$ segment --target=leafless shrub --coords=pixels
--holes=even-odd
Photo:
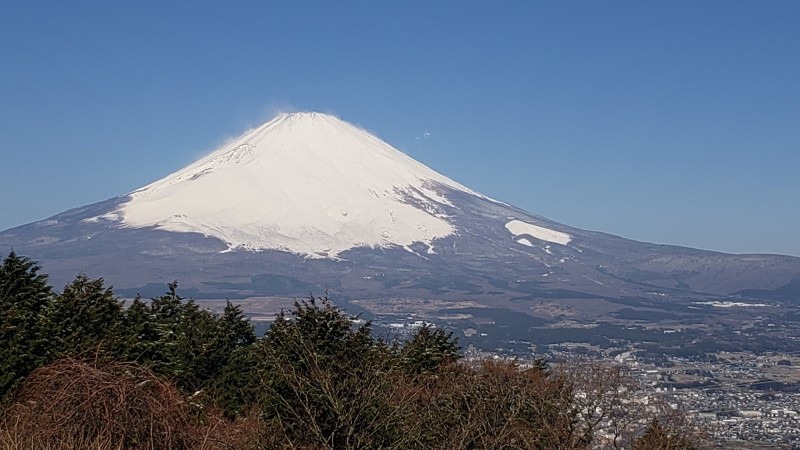
[[[678,406],[668,404],[664,398],[642,389],[620,366],[601,361],[579,359],[561,365],[554,370],[568,380],[573,389],[573,406],[576,420],[572,424],[571,434],[575,440],[593,448],[608,448],[619,449],[644,448],[637,444],[652,424],[656,423],[659,427],[651,433],[651,437],[663,431],[659,436],[683,436],[682,444],[693,444],[697,447],[674,447],[675,449],[694,448],[701,448],[704,442],[704,433],[686,415]]]
[[[214,417],[200,414],[200,408],[181,396],[173,385],[159,378],[146,368],[130,363],[95,361],[80,361],[67,358],[37,369],[23,382],[13,396],[13,400],[0,419],[0,450],[43,449],[80,449],[115,450],[138,449],[148,450],[167,449],[196,449],[237,448],[226,443],[225,437],[232,432],[231,426]]]
[[[552,377],[538,369],[524,369],[513,363],[487,360],[473,367],[454,365],[434,375],[421,375],[399,387],[401,392],[412,391],[413,413],[406,434],[415,437],[415,442],[408,448],[455,449],[563,449],[580,448],[580,443],[572,440],[569,434],[572,415],[570,388],[561,377]]]

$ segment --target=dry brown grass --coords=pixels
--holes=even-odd
[[[249,450],[259,429],[251,423],[231,423],[203,410],[202,406],[182,397],[176,388],[147,369],[132,363],[94,361],[80,361],[67,358],[37,369],[25,380],[14,394],[10,406],[4,410],[0,419],[0,450],[48,450],[52,449],[121,450],[135,449],[146,450],[215,450],[220,449]]]

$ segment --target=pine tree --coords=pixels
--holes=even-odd
[[[42,328],[43,314],[53,294],[52,289],[47,283],[47,276],[39,273],[40,267],[28,258],[21,257],[12,251],[0,266],[0,323],[0,398],[4,397],[19,379],[48,360],[48,351],[45,331]]]

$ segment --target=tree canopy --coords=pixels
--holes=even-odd
[[[524,366],[515,362],[462,360],[454,333],[425,324],[406,339],[388,341],[374,337],[372,323],[347,313],[325,296],[296,301],[292,310],[279,312],[264,336],[259,338],[240,307],[228,302],[219,315],[178,294],[177,282],[169,283],[164,295],[148,300],[137,297],[126,306],[102,280],[79,275],[56,294],[36,263],[13,252],[0,265],[0,395],[6,406],[0,415],[0,448],[4,448],[3,436],[38,439],[36,446],[67,433],[96,436],[121,444],[114,449],[151,448],[105,429],[99,435],[91,420],[63,420],[72,427],[37,435],[35,422],[45,405],[48,414],[73,414],[75,397],[70,388],[104,394],[79,406],[88,418],[121,408],[125,414],[149,414],[119,405],[119,397],[143,399],[156,417],[181,396],[180,407],[169,407],[169,418],[183,427],[214,426],[213,433],[244,422],[252,425],[237,443],[218,437],[224,448],[247,450],[281,448],[368,449],[576,449],[592,447],[607,416],[586,415],[589,410],[627,414],[615,393],[624,392],[608,382],[618,380],[608,370],[582,371],[580,376],[548,370],[542,361]],[[696,441],[680,426],[643,418],[630,421],[628,441],[636,448],[694,448]],[[85,374],[85,379],[69,381],[64,373]],[[44,398],[62,399],[64,404],[42,405]],[[200,448],[197,440],[187,439],[184,448]],[[27,438],[14,434],[27,422]],[[186,437],[197,433],[184,430],[174,432]],[[158,385],[158,392],[139,392]],[[143,418],[150,425],[161,419]]]

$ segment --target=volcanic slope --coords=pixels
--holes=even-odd
[[[327,289],[333,294],[348,299],[399,298],[469,300],[520,305],[540,299],[594,301],[613,299],[652,299],[724,297],[744,292],[759,299],[781,294],[800,280],[800,258],[776,255],[733,255],[632,241],[607,234],[576,229],[483,196],[416,161],[367,132],[330,115],[315,113],[284,114],[246,133],[193,164],[129,194],[61,213],[48,219],[0,232],[0,251],[14,250],[38,260],[56,284],[65,283],[80,272],[105,279],[123,293],[157,295],[166,282],[178,279],[186,294],[198,298],[235,298],[269,296],[298,296]]]
[[[282,250],[311,257],[334,257],[343,251],[356,247],[406,247],[415,242],[430,244],[435,239],[454,234],[455,228],[447,220],[441,206],[450,204],[439,187],[445,187],[472,195],[477,194],[408,157],[370,134],[332,116],[314,113],[283,115],[244,135],[190,166],[130,194],[130,199],[117,210],[102,218],[119,219],[124,226],[148,227],[177,232],[196,232],[222,240],[232,249],[261,250]]]

